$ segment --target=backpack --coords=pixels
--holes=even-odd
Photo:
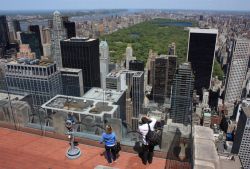
[[[160,144],[160,140],[161,140],[160,136],[156,131],[152,131],[148,123],[148,132],[146,136],[146,140],[149,145],[155,146]]]

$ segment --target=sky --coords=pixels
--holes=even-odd
[[[190,9],[213,10],[239,10],[250,11],[250,0],[0,0],[0,10],[54,10],[59,9],[57,10],[64,9]]]

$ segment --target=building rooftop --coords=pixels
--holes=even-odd
[[[88,42],[96,40],[97,39],[94,39],[86,37],[72,37],[72,38],[64,40],[63,41],[77,42]]]
[[[68,68],[60,68],[60,71],[66,72],[77,73],[81,72],[82,70],[82,69]]]
[[[111,78],[115,78],[119,77],[122,73],[122,71],[118,70],[114,70],[110,72],[106,77]]]
[[[8,96],[8,93],[0,93],[0,100],[9,100],[9,96],[10,98],[10,100],[16,99],[20,100],[24,98],[25,97],[27,96],[20,95],[10,94]]]
[[[213,132],[211,128],[200,126],[195,126],[194,129],[194,139],[193,144],[194,150],[193,148],[194,159],[194,163],[195,169],[205,168],[210,169],[219,169],[220,165],[219,157],[216,149],[213,137]]]
[[[124,92],[123,90],[119,91],[113,90],[112,89],[104,90],[102,88],[98,88],[94,87],[95,88],[91,88],[88,92],[84,94],[83,98],[90,99],[101,100],[101,101],[105,100],[103,101],[117,102],[123,94]]]
[[[156,56],[156,60],[158,58],[164,58],[168,59],[170,57],[178,57],[175,55],[166,55],[162,54],[157,57]]]
[[[60,140],[42,136],[8,129],[0,127],[0,144],[1,154],[5,154],[0,157],[0,168],[9,169],[75,169],[93,169],[100,165],[104,167],[101,169],[113,169],[107,167],[107,162],[103,155],[104,148],[102,148],[80,144],[79,147],[82,151],[82,155],[78,159],[72,160],[67,159],[65,155],[66,150],[70,147],[68,141]],[[188,169],[191,167],[187,166],[186,167],[178,162],[154,157],[153,163],[149,165],[144,165],[141,161],[137,154],[128,153],[121,151],[117,162],[108,167],[110,167],[122,169],[176,169],[180,168],[184,169]]]
[[[99,46],[104,48],[108,47],[108,44],[106,40],[105,41],[101,41]]]
[[[189,28],[190,33],[196,33],[211,34],[218,34],[218,30],[216,29],[207,29],[193,28]]]
[[[136,77],[141,77],[142,76],[144,72],[140,71],[134,71],[134,72],[133,76]]]
[[[112,77],[116,78],[120,76],[121,74],[132,73],[133,73],[133,76],[138,76],[138,77],[142,75],[143,75],[144,72],[142,71],[137,71],[129,70],[123,69],[125,70],[115,70],[109,73],[106,77],[110,77],[108,78]]]
[[[103,114],[114,114],[114,112],[116,112],[118,108],[118,105],[113,105],[113,102],[106,101],[104,102],[93,99],[88,99],[81,97],[77,97],[62,95],[57,95],[41,106],[42,108],[47,109],[65,112],[71,112],[81,114],[97,116],[102,117],[105,115]]]
[[[54,64],[54,62],[50,60],[46,59],[42,60],[37,59],[21,58],[20,59],[14,60],[11,61],[6,64],[9,65],[20,65],[33,66],[31,67],[36,66],[46,66],[44,67]]]
[[[191,65],[190,62],[186,62],[181,64],[180,63],[179,68],[184,69],[191,69]]]
[[[130,60],[130,63],[145,63],[143,61],[139,60]]]
[[[220,168],[223,169],[240,169],[241,165],[242,167],[239,157],[235,155],[233,160],[230,159],[230,158],[222,156],[219,156],[220,160]]]
[[[53,15],[61,15],[61,13],[60,12],[56,10],[57,11],[54,11]]]
[[[194,127],[193,134],[195,138],[203,139],[207,139],[213,141],[214,143],[215,139],[213,135],[213,130],[211,130],[211,129],[207,127],[199,126],[195,125]]]

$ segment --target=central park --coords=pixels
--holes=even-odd
[[[113,33],[108,35],[104,35],[100,37],[101,40],[105,40],[108,42],[110,51],[110,57],[112,62],[119,63],[125,58],[125,50],[128,44],[131,44],[133,51],[133,56],[142,61],[146,62],[148,58],[149,50],[152,49],[153,51],[158,53],[158,55],[163,54],[167,54],[168,49],[168,45],[174,42],[176,45],[176,52],[178,64],[185,62],[187,57],[188,39],[189,33],[186,27],[196,26],[197,24],[193,22],[184,21],[180,21],[165,19],[155,19],[140,23],[124,29],[119,30]],[[219,77],[220,80],[223,76],[223,73],[218,62],[217,62],[215,58],[214,66],[214,70],[213,75]]]

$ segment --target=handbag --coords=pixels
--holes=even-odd
[[[142,142],[140,141],[136,141],[134,147],[133,146],[134,151],[135,151],[139,154],[143,151],[142,144]]]
[[[120,142],[116,142],[115,149],[115,153],[118,154],[120,152],[121,148]]]

